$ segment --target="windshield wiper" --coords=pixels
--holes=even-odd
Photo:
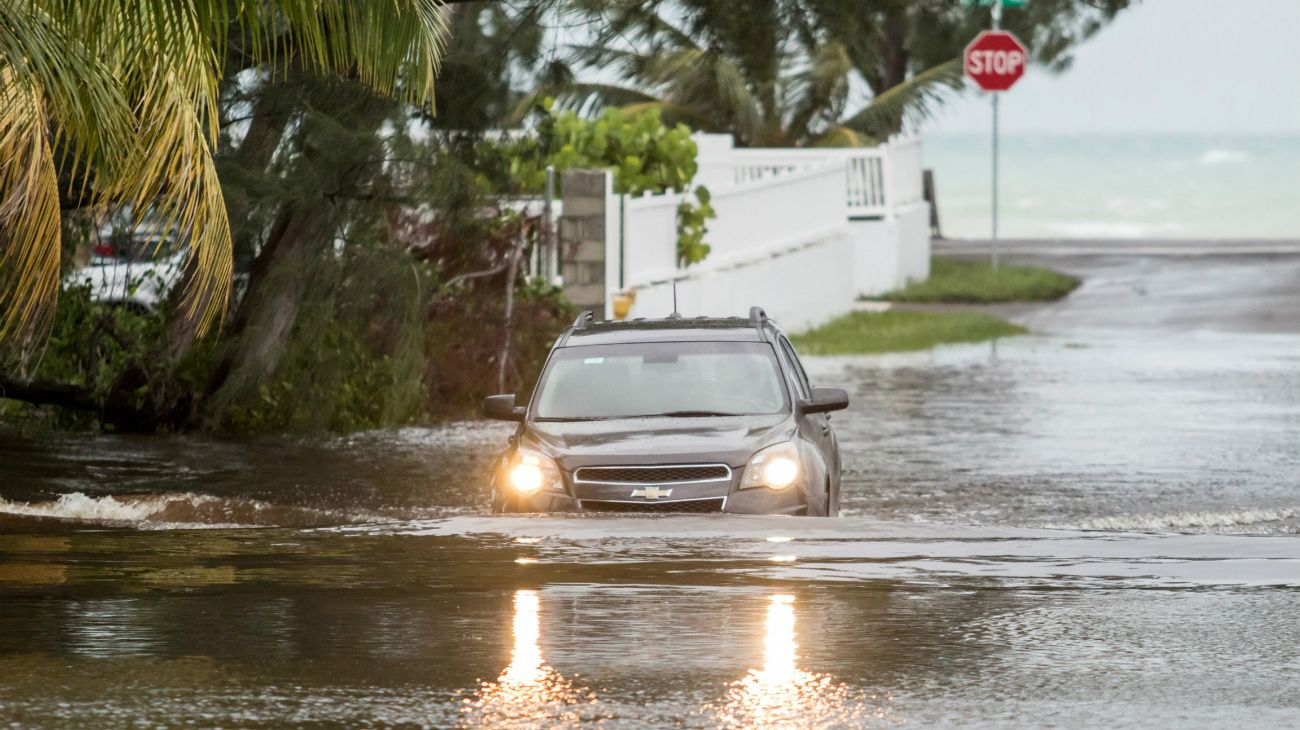
[[[539,417],[533,420],[543,422],[561,422],[584,421],[595,421],[608,420],[608,417],[598,416],[575,416],[571,417]]]
[[[680,410],[665,412],[657,415],[668,417],[718,417],[739,416],[744,414],[706,410]]]

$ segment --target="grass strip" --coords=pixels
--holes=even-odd
[[[1081,283],[1076,277],[1039,267],[1011,265],[1003,265],[994,271],[987,261],[963,260],[934,257],[931,262],[931,275],[926,281],[914,283],[902,289],[891,291],[873,299],[904,303],[961,303],[982,304],[1016,302],[1054,301],[1065,297]]]
[[[803,354],[818,355],[869,354],[922,350],[943,344],[976,342],[1027,333],[1024,328],[1003,320],[976,313],[957,312],[886,311],[882,312],[852,312],[815,329],[790,338]]]

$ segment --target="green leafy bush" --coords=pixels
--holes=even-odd
[[[666,126],[657,109],[631,113],[615,108],[607,108],[595,119],[584,118],[571,111],[553,114],[550,99],[539,106],[540,118],[537,135],[513,141],[502,149],[509,171],[520,192],[539,193],[544,190],[546,166],[553,166],[558,170],[581,168],[610,168],[613,172],[615,192],[632,195],[690,191],[698,169],[696,161],[698,150],[689,128],[682,124]],[[709,248],[704,242],[707,221],[715,216],[709,201],[709,192],[704,186],[693,186],[695,201],[684,200],[678,207],[678,260],[683,265],[697,263],[707,256]]]

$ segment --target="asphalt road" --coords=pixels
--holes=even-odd
[[[1249,242],[1169,241],[1133,243],[1106,241],[1008,241],[1002,250],[1007,262],[1043,266],[1073,274],[1085,281],[1067,300],[1047,305],[1015,305],[988,307],[988,311],[1047,331],[1083,328],[1156,329],[1166,334],[1197,331],[1278,333],[1300,333],[1300,241]],[[987,256],[987,242],[935,241],[935,254],[965,258]]]

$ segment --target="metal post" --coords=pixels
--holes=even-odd
[[[997,270],[999,263],[998,230],[998,204],[999,200],[998,189],[999,135],[999,92],[993,90],[992,95],[992,179],[991,202],[991,238],[990,249],[992,270]],[[1000,30],[1002,10],[1002,0],[994,0],[992,11],[992,27],[994,31]]]
[[[626,289],[625,281],[626,265],[626,223],[627,218],[626,209],[626,193],[619,195],[619,257],[618,280],[618,290],[621,292]]]
[[[546,169],[544,205],[543,210],[543,255],[539,257],[539,267],[542,280],[550,285],[558,267],[553,262],[558,259],[557,250],[557,238],[555,234],[552,207],[552,202],[555,192],[555,168],[548,165]]]
[[[992,105],[992,185],[991,200],[992,204],[991,227],[991,263],[992,269],[997,270],[999,263],[998,230],[998,204],[999,200],[998,187],[999,137],[999,92],[993,92]]]

